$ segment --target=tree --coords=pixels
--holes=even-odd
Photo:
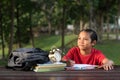
[[[11,0],[11,24],[10,28],[11,26],[10,31],[10,36],[9,49],[8,54],[10,54],[13,48],[13,41],[14,37],[13,39],[14,31],[14,22],[15,12],[14,14],[15,6],[15,1],[13,0]]]
[[[4,41],[3,32],[2,19],[2,3],[0,3],[0,32],[1,38],[2,50],[2,59],[5,59],[5,55],[4,46]]]

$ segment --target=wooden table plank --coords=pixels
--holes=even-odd
[[[41,72],[25,71],[16,71],[4,68],[5,67],[0,67],[0,80],[120,80],[120,66],[116,66],[114,70],[104,71],[106,70],[100,69],[88,70],[72,71],[62,71],[46,72]]]

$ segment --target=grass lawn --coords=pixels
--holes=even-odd
[[[120,65],[120,41],[112,40],[104,40],[106,41],[102,41],[104,42],[100,44],[99,42],[95,47],[100,50],[110,59],[114,61],[116,65]]]
[[[60,46],[61,48],[61,36],[59,35],[55,36],[57,35],[48,36],[50,35],[43,35],[37,38],[35,38],[35,47],[41,48],[41,49],[49,51],[51,50],[51,48],[55,46],[59,48]],[[63,43],[66,45],[73,40],[77,38],[77,35],[71,34],[73,35],[66,35],[64,39],[65,42]],[[30,47],[30,45],[25,46],[28,47]],[[69,46],[71,47],[70,44]],[[72,44],[72,43],[71,42],[71,44]]]
[[[101,43],[96,43],[98,44],[94,47],[100,50],[110,59],[114,61],[116,65],[120,65],[120,41],[110,40],[105,40]],[[37,38],[35,38],[35,47],[41,48],[41,49],[49,51],[53,46],[55,46],[59,48],[60,46],[61,48],[61,36],[57,36],[53,35],[52,36],[44,35],[42,36],[41,36]],[[76,45],[76,40],[73,40],[77,38],[77,35],[73,35],[75,34],[71,35],[66,35],[65,38],[65,52],[64,52],[65,54],[68,50],[70,48]],[[0,65],[4,65],[6,64],[6,60],[2,61],[4,60],[0,60]],[[31,47],[31,45],[29,44],[24,47]]]

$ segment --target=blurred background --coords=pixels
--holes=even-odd
[[[76,46],[77,36],[79,32],[81,29],[90,28],[96,31],[98,35],[99,39],[97,44],[95,47],[103,51],[104,54],[115,62],[115,64],[120,64],[120,0],[1,0],[0,3],[0,60],[0,65],[2,65],[6,63],[8,56],[14,49],[21,48],[32,48],[30,47],[40,48],[47,51],[50,51],[52,47],[56,47],[61,49],[64,54],[68,51],[71,47]]]

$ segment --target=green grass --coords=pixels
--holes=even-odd
[[[7,60],[2,60],[1,58],[0,62],[0,66],[6,66],[7,62]]]
[[[109,59],[113,60],[116,65],[120,65],[120,41],[112,40],[106,40],[101,43],[99,43],[94,47],[102,51]]]
[[[37,38],[35,38],[35,47],[41,48],[41,49],[49,51],[53,46],[55,46],[59,48],[60,46],[61,48],[61,36],[52,35],[52,36],[47,35],[43,35]],[[66,35],[64,39],[65,43],[64,41],[65,46],[67,44],[74,39],[78,37],[77,36],[73,34],[71,35]],[[28,45],[25,47],[30,47],[30,45]]]
[[[115,64],[120,65],[120,41],[110,40],[105,40],[101,43],[96,43],[98,44],[94,47],[102,51],[107,57],[115,62]],[[44,35],[42,36],[41,36],[37,38],[35,38],[35,47],[41,48],[41,49],[49,51],[53,46],[55,46],[59,48],[60,46],[61,48],[61,36],[57,36],[53,35],[52,36]],[[76,45],[76,40],[73,40],[77,38],[77,36],[73,34],[71,35],[66,35],[65,38],[65,48],[66,48],[64,53],[65,53],[69,50],[68,49]],[[5,62],[8,60],[0,60],[0,65],[4,65],[8,62]],[[25,46],[23,47],[31,47],[31,45],[29,44]],[[1,49],[0,51],[1,53]],[[5,52],[7,52],[6,50]]]

